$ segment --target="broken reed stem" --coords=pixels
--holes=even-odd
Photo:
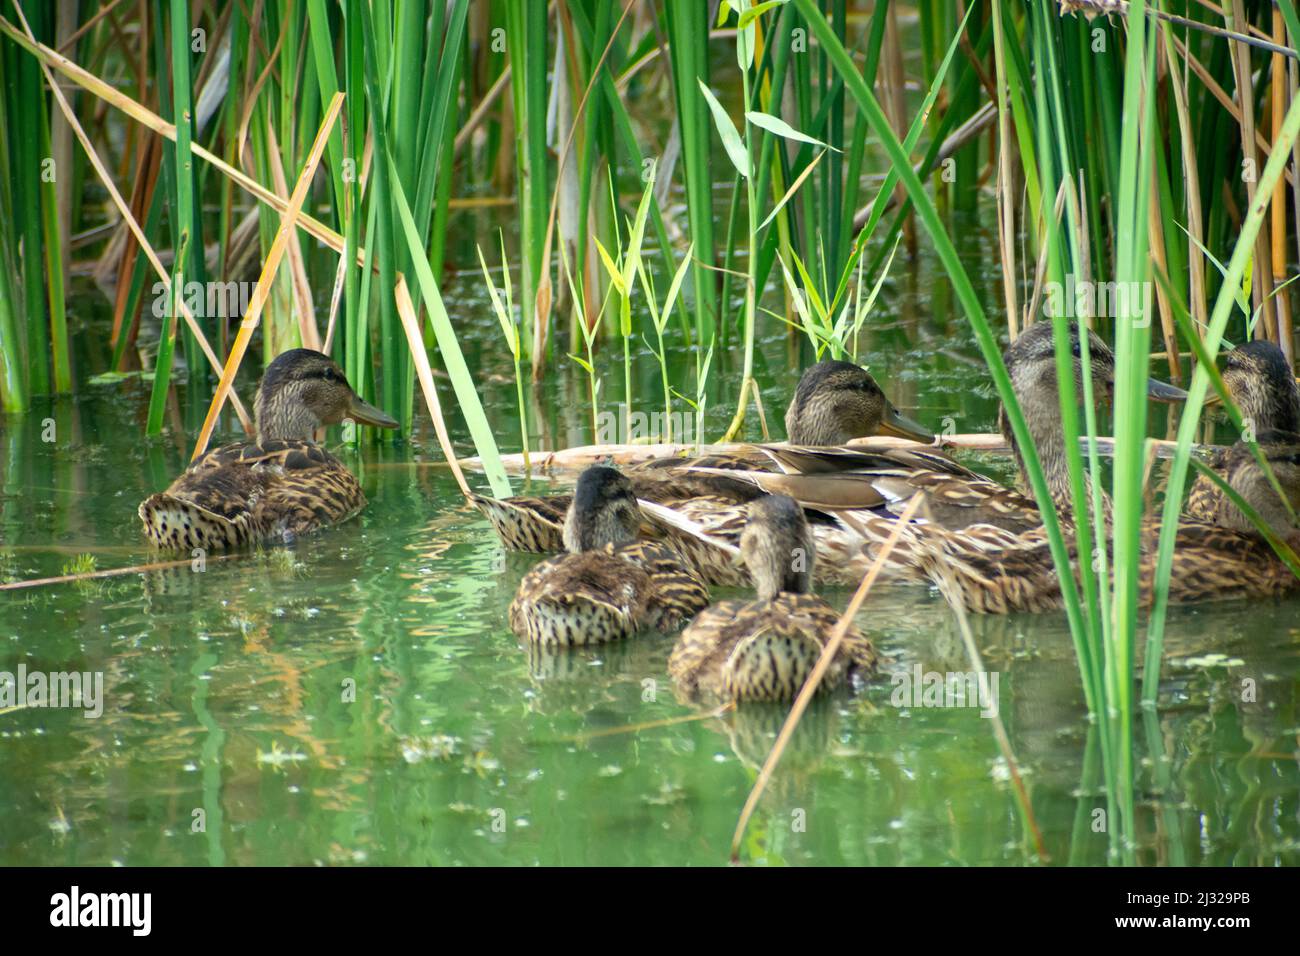
[[[290,237],[296,238],[296,220],[324,150],[330,132],[343,104],[344,94],[338,91],[332,98],[275,236],[235,339],[194,449],[192,460],[197,459],[206,449],[225,399],[231,392],[234,378],[269,295],[271,284]]]
[[[1004,725],[1000,715],[1000,706],[994,708],[992,716],[995,739],[1007,765],[1020,807],[1034,839],[1036,852],[1041,862],[1045,863],[1051,861],[1046,851],[1041,830],[1038,825]],[[986,673],[981,657],[975,644],[964,602],[959,598],[954,597],[948,601],[956,617],[959,630],[973,670],[981,677]],[[948,566],[942,561],[937,561],[937,566],[945,583],[943,590],[954,595],[958,593],[956,582]]]
[[[433,380],[432,372],[423,343],[416,311],[405,278],[399,273],[396,281],[395,296],[397,310],[404,329],[419,381],[440,445],[462,493],[468,498],[472,494],[455,453],[445,422]]]
[[[70,583],[85,580],[97,579],[176,568],[192,565],[194,559],[187,558],[170,561],[158,562],[77,574],[62,575],[0,584],[0,591],[10,591],[63,583]],[[228,560],[242,555],[236,553],[207,556],[204,560],[207,562]]]
[[[622,734],[701,721],[721,716],[735,709],[735,703],[729,703],[703,713],[693,713],[676,717],[644,722],[580,734],[560,739],[562,743],[580,743],[595,739]]]
[[[800,691],[745,803],[732,840],[730,858],[733,863],[738,861],[739,847],[749,820],[788,742],[838,650],[849,627],[905,528],[924,500],[922,493],[914,494],[896,521],[892,530],[834,629],[817,663]]]
[[[51,66],[76,84],[172,142],[176,139],[175,126],[138,102],[127,96],[56,51],[26,36],[11,23],[0,16],[0,31],[44,64]],[[196,142],[191,145],[192,153],[204,159],[256,198],[284,216],[289,205],[273,192]],[[302,228],[335,251],[341,253],[345,250],[343,236],[312,216],[300,212],[296,220]],[[364,253],[359,249],[357,253],[358,265],[366,267]]]

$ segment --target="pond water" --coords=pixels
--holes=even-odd
[[[345,449],[332,432],[328,442],[361,477],[371,504],[357,520],[282,548],[186,568],[0,593],[0,671],[101,671],[105,686],[100,717],[68,709],[0,710],[0,864],[724,864],[741,807],[785,713],[769,707],[689,721],[699,710],[676,699],[665,669],[673,638],[657,636],[547,659],[532,658],[505,626],[506,606],[534,556],[504,555],[487,523],[464,505],[423,416],[412,442]],[[968,669],[948,607],[925,587],[877,589],[858,620],[888,658],[883,675],[854,693],[819,700],[805,717],[750,825],[741,858],[757,864],[1031,864],[1037,859],[988,720],[975,708],[894,707],[891,674]],[[1140,726],[1139,859],[1143,863],[1272,864],[1300,862],[1300,601],[1177,608],[1171,614],[1160,711]],[[136,520],[137,503],[180,471],[204,410],[202,396],[182,395],[164,439],[142,440],[147,394],[137,382],[115,382],[40,406],[0,432],[0,577],[9,581],[55,575],[87,552],[101,569],[151,561]],[[973,620],[985,666],[998,673],[1000,707],[1051,863],[1105,863],[1108,837],[1094,826],[1104,801],[1070,637],[1062,614]],[[979,432],[994,425],[992,387],[945,281],[926,257],[910,262],[901,250],[861,353],[904,412],[934,427]],[[451,276],[446,292],[503,450],[519,448],[511,366],[474,273]],[[590,441],[584,376],[561,370],[535,396],[533,440],[554,447]],[[768,417],[780,435],[781,410],[807,357],[776,322],[765,326],[758,365]],[[100,372],[107,324],[100,295],[86,290],[76,302],[81,372]],[[996,302],[996,257],[984,223],[955,228],[986,301]],[[719,365],[707,431],[713,439],[727,422],[735,370]],[[658,370],[643,352],[638,365],[638,407],[655,407]],[[609,401],[621,398],[621,367],[603,368]],[[1005,460],[967,459],[1005,477]],[[456,420],[453,438],[469,454],[468,436]],[[1164,434],[1169,420],[1153,412],[1153,432]],[[1243,703],[1243,680],[1254,681],[1254,699]]]

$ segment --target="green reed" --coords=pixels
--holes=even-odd
[[[505,0],[482,9],[465,0],[281,0],[226,6],[170,2],[119,9],[136,46],[126,50],[105,20],[66,52],[128,96],[170,118],[192,114],[212,77],[212,53],[229,41],[226,91],[210,124],[177,123],[176,144],[151,161],[156,136],[113,113],[90,134],[110,145],[117,175],[138,181],[134,200],[146,237],[172,254],[175,279],[235,279],[233,233],[254,202],[237,182],[190,155],[189,137],[272,189],[273,170],[295,180],[325,102],[343,90],[346,122],[330,137],[323,176],[304,210],[340,234],[341,248],[325,253],[300,234],[303,266],[318,316],[338,315],[330,348],[362,395],[397,415],[407,436],[415,426],[413,356],[393,295],[400,274],[420,305],[420,343],[447,370],[456,404],[498,494],[508,487],[463,349],[470,318],[448,313],[438,286],[472,215],[454,208],[463,199],[509,200],[519,231],[501,242],[504,300],[489,277],[489,300],[511,351],[524,451],[529,445],[523,366],[539,379],[572,361],[585,370],[595,434],[605,349],[619,351],[624,402],[693,410],[699,437],[722,376],[739,391],[727,435],[739,438],[753,384],[755,342],[777,321],[810,339],[812,352],[854,356],[902,243],[915,247],[914,223],[923,226],[968,318],[1021,448],[1057,566],[1088,708],[1098,721],[1097,761],[1106,786],[1113,858],[1133,859],[1136,642],[1146,628],[1143,701],[1156,703],[1172,542],[1199,412],[1220,342],[1264,334],[1291,352],[1288,271],[1297,243],[1285,201],[1272,230],[1270,200],[1294,145],[1293,107],[1274,128],[1269,109],[1275,88],[1292,104],[1289,79],[1264,52],[1146,15],[1151,9],[1230,29],[1272,31],[1270,7],[1242,24],[1190,0],[1155,0],[1091,22],[1047,0],[980,4],[917,3],[919,64],[902,56],[903,4],[836,1],[726,2],[712,24],[705,4],[676,0],[626,10],[622,0]],[[138,350],[157,354],[147,430],[161,429],[179,347],[192,391],[204,398],[212,378],[172,306],[157,324],[145,308],[155,278],[132,244],[87,243],[76,266],[115,253],[115,339],[74,366],[65,308],[69,246],[42,162],[52,150],[48,96],[34,56],[10,35],[0,45],[0,400],[8,413],[28,408],[33,396],[79,387],[102,367],[132,368]],[[1054,320],[1073,510],[1068,536],[1055,514],[999,353],[1001,329],[975,294],[940,210],[969,216],[982,189],[995,189],[1008,330],[1041,312],[1041,282],[1111,279],[1158,285],[1152,310],[1097,318],[1098,332],[1115,341],[1115,459],[1105,468],[1093,439],[1105,432],[1090,373],[1075,388],[1064,320]],[[1153,608],[1140,607],[1149,417],[1143,384],[1160,350],[1175,381],[1191,383],[1164,501]],[[287,265],[263,325],[264,357],[301,342]],[[262,203],[251,262],[268,251],[280,214]],[[23,2],[36,37],[51,42],[54,5]],[[998,112],[982,133],[952,140],[987,100]],[[202,324],[223,358],[233,324],[207,317]],[[643,344],[657,368],[652,387],[634,395]],[[691,355],[695,381],[672,381],[669,352]],[[1300,27],[1292,0],[1277,3],[1293,44]],[[105,100],[84,90],[77,110],[88,119]],[[73,222],[98,214],[80,189]],[[189,48],[192,27],[207,31],[207,53]],[[1293,212],[1300,182],[1282,186]],[[1111,524],[1103,520],[1102,492],[1110,491]],[[539,290],[563,289],[539,310]],[[510,267],[518,268],[518,321]],[[562,171],[554,158],[573,140]]]

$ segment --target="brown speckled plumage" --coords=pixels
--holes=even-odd
[[[576,554],[559,555],[544,560],[524,577],[509,608],[509,623],[514,633],[532,642],[559,647],[598,644],[630,637],[644,630],[675,632],[708,603],[708,592],[702,581],[686,569],[680,557],[671,548],[651,542],[631,542]]]
[[[1224,354],[1222,374],[1228,392],[1242,415],[1243,422],[1267,455],[1269,448],[1300,444],[1300,387],[1282,351],[1273,343],[1261,340],[1246,343]],[[1230,527],[1241,527],[1241,515],[1215,483],[1205,475],[1197,475],[1184,510],[1189,517]],[[1241,442],[1230,448],[1214,448],[1206,456],[1206,464],[1214,471],[1231,481],[1231,471],[1246,465],[1246,459],[1254,456],[1240,454],[1246,445]]]
[[[749,505],[749,520],[741,538],[740,552],[759,590],[756,601],[724,600],[702,611],[682,633],[669,660],[669,672],[687,697],[702,695],[729,701],[778,701],[791,699],[799,692],[825,648],[840,615],[818,597],[807,592],[817,557],[801,506],[787,496],[771,495]],[[851,625],[819,686],[828,690],[843,685],[852,671],[873,672],[877,659],[870,641]]]
[[[708,592],[702,580],[687,568],[680,555],[667,544],[635,540],[641,521],[640,512],[626,477],[610,468],[595,465],[581,474],[561,531],[568,553],[544,560],[524,577],[509,608],[509,623],[514,633],[530,642],[558,647],[598,644],[625,638],[645,630],[676,631],[708,603]]]
[[[959,538],[961,533],[932,532],[925,537],[934,547],[917,550],[918,564],[951,602],[960,603],[970,612],[998,614],[1055,610],[1063,606],[1059,580],[1047,544],[1037,540],[1023,547],[996,551],[967,548],[962,540],[941,541],[941,534]],[[1179,523],[1168,594],[1172,603],[1195,603],[1214,600],[1274,598],[1297,591],[1300,582],[1262,537],[1193,521]],[[1152,603],[1159,524],[1152,520],[1143,527],[1139,598],[1144,606]],[[1070,541],[1071,561],[1077,565],[1078,555]],[[1300,535],[1292,535],[1291,547],[1300,547]]]
[[[791,442],[805,447],[780,446],[793,462],[801,451],[803,466],[813,470],[842,470],[860,466],[872,450],[855,448],[853,460],[816,459],[817,446],[832,445],[857,437],[878,434],[894,434],[927,441],[934,437],[899,414],[866,370],[843,362],[823,361],[805,371],[785,416]],[[742,505],[765,493],[753,483],[726,475],[727,471],[798,469],[802,466],[782,464],[774,454],[777,446],[752,446],[735,453],[694,458],[670,458],[647,461],[628,469],[627,477],[637,498],[671,506],[688,501],[713,504],[719,507]],[[543,553],[562,550],[560,530],[570,500],[568,495],[501,499],[472,495],[471,502],[489,521],[507,549]],[[899,465],[901,449],[878,450],[876,464]],[[933,460],[946,460],[944,456],[932,452]],[[646,534],[655,535],[654,527],[645,528]]]
[[[270,539],[285,540],[352,517],[367,503],[358,481],[339,460],[311,439],[316,428],[348,418],[382,427],[396,427],[396,421],[359,399],[336,364],[321,353],[299,348],[282,354],[267,368],[256,399],[258,439],[219,447],[200,457],[163,492],[150,496],[137,509],[147,537],[159,549],[220,551]]]

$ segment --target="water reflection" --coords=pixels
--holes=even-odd
[[[676,698],[665,669],[672,639],[656,637],[556,655],[529,651],[506,628],[505,609],[534,557],[503,554],[484,521],[464,504],[423,432],[409,445],[338,449],[373,503],[357,521],[263,554],[88,583],[0,593],[0,669],[102,671],[105,713],[96,721],[66,710],[20,709],[0,715],[0,863],[348,864],[724,863],[740,809],[785,716],[780,707],[708,715]],[[970,669],[946,606],[926,589],[896,587],[875,592],[858,620],[887,658],[881,677],[852,693],[819,699],[803,719],[750,826],[741,856],[763,864],[1030,864],[1036,857],[988,721],[974,708],[895,707],[892,675]],[[1299,601],[1176,608],[1170,614],[1160,712],[1144,715],[1139,729],[1138,855],[1144,864],[1300,863]],[[138,533],[135,505],[182,468],[187,452],[178,432],[153,443],[139,439],[145,394],[129,382],[6,421],[0,437],[0,574],[7,581],[55,575],[79,554],[92,553],[102,569],[150,560]],[[1109,839],[1094,828],[1101,768],[1063,615],[972,619],[984,665],[999,675],[999,708],[1052,863],[1104,864]],[[904,320],[869,331],[866,357],[910,415],[979,430],[993,420],[987,388],[973,386],[965,322],[925,316],[925,263],[899,292]],[[587,441],[583,380],[565,377],[537,396],[536,428],[558,442]],[[764,341],[764,403],[779,408],[799,368],[782,333]],[[513,386],[485,376],[483,390],[498,436],[513,435]],[[506,370],[485,329],[479,363]],[[53,419],[56,441],[41,441],[44,420]]]

